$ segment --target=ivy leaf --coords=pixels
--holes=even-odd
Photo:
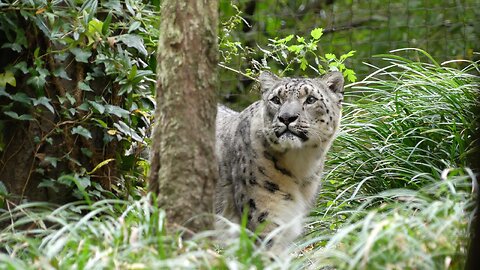
[[[310,33],[313,39],[318,40],[323,34],[323,28],[316,28],[312,30],[311,33]]]
[[[135,65],[133,65],[131,70],[127,77],[128,80],[131,81],[134,79],[137,74],[137,66]]]
[[[65,93],[67,94],[65,95],[68,100],[69,101],[71,105],[75,104],[76,102],[75,98],[69,93]]]
[[[126,35],[121,35],[117,37],[117,40],[123,42],[126,46],[134,48],[142,54],[146,56],[147,55],[147,51],[143,43],[143,39],[140,36],[132,34],[124,34]]]
[[[19,92],[12,96],[12,100],[18,102],[28,105],[32,104],[31,103],[31,98],[29,96],[22,92]]]
[[[13,100],[13,99],[12,95],[11,95],[5,91],[5,89],[0,87],[0,96],[4,96],[12,100]]]
[[[46,75],[44,74],[38,74],[40,75],[30,77],[27,81],[27,85],[28,84],[39,90],[44,88],[46,81]]]
[[[23,72],[23,74],[27,74],[29,72],[28,70],[27,63],[24,61],[22,61],[18,63],[14,66],[14,69],[19,70]]]
[[[125,123],[122,121],[117,122],[119,123],[114,123],[114,127],[115,127],[121,132],[125,135],[129,136],[136,141],[141,142],[143,141],[141,137],[130,127]]]
[[[4,73],[0,73],[0,87],[6,87],[6,84],[10,84],[11,86],[16,87],[16,80],[13,73],[11,71],[7,71]]]
[[[38,187],[41,188],[50,188],[56,192],[58,191],[58,189],[55,184],[56,181],[52,179],[43,179],[42,182],[39,183]]]
[[[46,107],[50,112],[54,113],[54,109],[50,102],[52,100],[44,96],[37,99],[32,99],[33,105],[36,106],[40,104]]]
[[[111,114],[113,114],[119,117],[121,117],[123,118],[128,116],[129,115],[129,111],[126,110],[117,106],[113,105],[111,105],[107,104],[106,106],[105,104],[106,112],[106,113]]]
[[[112,161],[116,161],[115,160],[114,158],[110,158],[110,159],[105,160],[101,162],[97,165],[95,167],[92,171],[88,172],[86,173],[90,175],[92,174],[100,168],[106,165]]]
[[[79,89],[84,91],[93,92],[93,91],[89,85],[83,81],[81,81],[78,83],[78,87]]]
[[[0,196],[6,196],[8,194],[8,190],[2,181],[0,181]]]
[[[80,125],[79,126],[72,128],[71,134],[77,134],[82,136],[86,138],[87,139],[91,139],[92,137],[92,136],[89,130],[85,128]]]
[[[52,74],[56,77],[57,77],[67,80],[71,80],[71,79],[66,72],[65,68],[59,68],[55,70],[54,70]]]
[[[34,119],[31,115],[27,114],[23,114],[19,116],[16,112],[10,111],[6,111],[3,113],[17,120],[25,121],[25,120],[29,121]]]
[[[88,63],[88,59],[92,54],[92,52],[90,51],[86,51],[79,48],[71,48],[70,50],[75,56],[75,60],[78,62]]]
[[[88,101],[89,104],[96,110],[101,114],[103,114],[104,113],[106,109],[105,106],[102,105],[94,101]]]

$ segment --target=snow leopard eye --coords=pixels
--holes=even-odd
[[[308,96],[305,102],[307,104],[311,104],[315,103],[318,99],[312,96]]]
[[[280,105],[281,103],[281,101],[279,97],[277,96],[275,96],[271,98],[270,101],[277,105]]]

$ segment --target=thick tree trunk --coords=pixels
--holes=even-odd
[[[184,225],[193,230],[200,230],[210,227],[213,219],[201,214],[212,213],[214,188],[217,175],[217,167],[214,155],[216,102],[215,91],[217,83],[216,76],[217,56],[218,52],[217,37],[218,5],[217,1],[199,0],[178,1],[174,0],[165,0],[163,3],[160,30],[161,34],[158,50],[157,108],[155,114],[156,124],[153,135],[151,174],[149,178],[150,190],[158,194],[158,204],[166,210],[168,221],[172,224]]]

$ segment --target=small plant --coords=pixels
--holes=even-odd
[[[354,55],[355,51],[351,51],[337,58],[335,54],[328,53],[323,56],[318,54],[319,41],[323,34],[323,28],[315,28],[310,33],[310,37],[308,38],[298,36],[290,35],[284,38],[278,39],[271,39],[268,45],[272,50],[268,50],[262,49],[264,56],[262,60],[263,68],[269,68],[265,65],[270,59],[279,64],[283,67],[282,74],[294,71],[296,65],[300,70],[305,71],[308,67],[318,74],[324,74],[330,71],[338,71],[342,72],[349,82],[353,82],[357,79],[353,70],[346,67],[344,62],[350,57]]]
[[[345,61],[354,55],[356,51],[351,51],[338,57],[332,53],[328,53],[324,55],[319,54],[320,41],[323,34],[323,28],[316,28],[311,31],[309,37],[296,36],[292,34],[282,38],[276,38],[268,40],[267,48],[251,48],[235,40],[234,31],[237,27],[244,24],[249,27],[248,22],[241,17],[242,13],[232,2],[231,7],[231,15],[222,25],[219,38],[221,60],[220,66],[230,71],[236,72],[253,79],[261,70],[270,69],[277,69],[280,75],[288,74],[299,75],[297,71],[300,70],[304,72],[309,68],[316,75],[322,75],[330,71],[341,71],[349,82],[355,82],[357,78],[354,71],[346,66]],[[249,62],[249,66],[235,69],[229,66],[234,60],[239,58],[238,54],[243,61]]]

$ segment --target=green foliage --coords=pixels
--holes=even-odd
[[[294,40],[294,34],[281,39],[274,38],[268,46],[273,49],[271,51],[263,50],[264,56],[261,63],[268,63],[268,59],[271,59],[285,67],[281,73],[291,72],[296,70],[294,67],[296,62],[300,70],[305,71],[309,67],[317,74],[322,75],[330,71],[338,71],[342,72],[349,82],[355,82],[356,80],[355,72],[351,69],[347,68],[344,63],[346,59],[354,55],[355,51],[351,51],[342,55],[338,58],[333,53],[328,53],[323,56],[317,54],[319,38],[323,35],[323,28],[314,28],[310,34],[311,38],[307,39],[303,37],[297,36]],[[307,60],[309,55],[311,55],[313,60]],[[313,61],[316,65],[308,64]],[[292,40],[297,42],[292,44]]]
[[[435,269],[442,268],[463,269],[466,255],[469,213],[473,208],[472,188],[477,180],[469,168],[467,157],[475,151],[473,137],[478,116],[473,112],[477,104],[480,81],[477,62],[462,70],[438,65],[435,60],[431,64],[416,62],[397,55],[381,55],[382,59],[388,63],[347,91],[346,99],[354,102],[345,104],[341,131],[327,160],[327,166],[331,169],[326,172],[324,184],[319,196],[319,204],[312,215],[311,225],[313,229],[306,242],[315,246],[314,260],[321,265],[334,265],[341,269],[384,269],[387,265],[393,269],[419,268],[424,269]],[[421,49],[415,51],[426,55]]]

